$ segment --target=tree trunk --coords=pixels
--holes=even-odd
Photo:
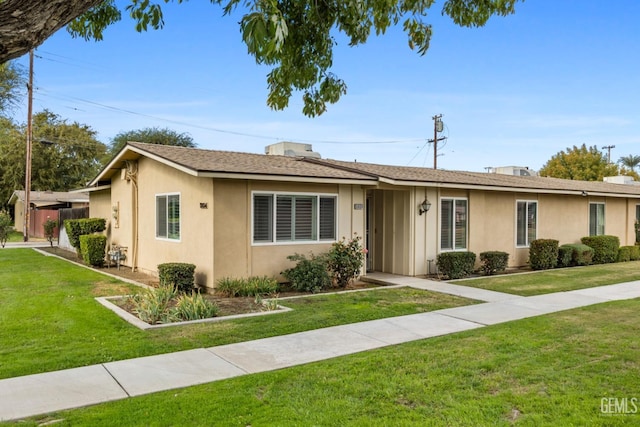
[[[0,64],[21,56],[39,45],[61,28],[93,6],[99,3],[103,0],[5,0],[0,2]]]

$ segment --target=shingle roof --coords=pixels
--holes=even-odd
[[[299,177],[368,180],[376,181],[375,179],[357,172],[347,171],[328,166],[306,162],[300,158],[275,155],[266,155],[225,151],[219,151],[171,146],[130,142],[129,145],[145,152],[153,154],[166,160],[197,172],[255,174],[261,175],[294,176]]]
[[[89,202],[89,197],[88,193],[81,193],[42,191],[31,191],[29,197],[31,203],[38,204],[49,204],[57,202],[60,203],[67,203],[74,202],[76,203]],[[15,190],[10,198],[9,203],[15,203],[16,200],[25,201],[25,190]]]

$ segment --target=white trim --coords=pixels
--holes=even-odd
[[[337,193],[299,192],[273,191],[255,190],[251,192],[251,210],[250,214],[251,222],[251,246],[274,246],[310,244],[322,244],[333,243],[337,241],[338,231],[339,205],[339,198]],[[277,241],[276,235],[277,231],[276,225],[277,219],[277,195],[294,196],[316,197],[315,210],[316,229],[317,239],[313,240],[299,240]],[[268,242],[255,242],[254,233],[254,205],[255,195],[273,196],[272,209],[272,241]],[[335,198],[334,227],[335,238],[320,240],[320,219],[320,197]]]
[[[166,193],[156,193],[154,197],[154,209],[155,213],[154,232],[155,239],[159,241],[165,241],[175,243],[180,243],[181,241],[183,231],[182,228],[182,198],[180,192],[170,192]],[[167,197],[176,195],[178,196],[179,208],[179,238],[175,239],[171,238],[158,236],[158,219],[157,202],[158,197],[163,197],[163,196],[167,198],[167,218],[167,236],[168,236],[168,203],[169,201]]]
[[[538,224],[539,202],[538,200],[516,199],[515,204],[515,248],[519,249],[526,248],[530,248],[530,243],[528,233],[528,223],[529,203],[536,203],[536,209],[535,228],[536,240],[538,235]],[[518,203],[522,203],[526,203],[525,208],[526,208],[525,217],[525,237],[526,245],[518,245]]]
[[[468,251],[469,243],[469,201],[468,197],[454,197],[440,196],[438,200],[438,205],[439,219],[437,227],[438,227],[438,253],[451,252],[461,252]],[[443,200],[449,200],[453,201],[453,209],[454,219],[452,224],[453,230],[452,241],[453,249],[442,249],[442,223],[443,217],[441,205]],[[455,248],[455,202],[461,200],[466,201],[466,213],[465,242],[466,244],[464,248]]]

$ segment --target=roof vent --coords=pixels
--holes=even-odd
[[[280,142],[265,147],[265,154],[270,155],[278,155],[294,157],[322,158],[320,154],[312,150],[312,144],[307,144],[291,142]]]
[[[633,177],[629,176],[625,176],[619,175],[618,176],[614,176],[604,177],[603,181],[607,183],[619,184],[628,185],[640,185],[640,182],[636,182]]]
[[[488,172],[497,174],[519,176],[537,176],[537,172],[526,167],[516,166],[508,166],[504,167],[495,167],[488,168]]]

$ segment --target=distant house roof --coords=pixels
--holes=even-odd
[[[69,203],[89,203],[89,194],[86,192],[63,192],[41,191],[30,191],[30,203],[38,207],[51,206]],[[25,198],[25,190],[15,190],[8,201],[9,204],[14,204],[19,200],[24,202]]]
[[[617,184],[602,182],[569,180],[534,176],[520,176],[486,173],[374,164],[302,157],[295,157],[209,150],[141,143],[129,142],[89,185],[95,187],[108,180],[123,168],[127,160],[135,160],[143,155],[194,176],[247,179],[258,179],[311,182],[344,182],[375,186],[381,183],[404,186],[430,186],[444,188],[478,189],[532,193],[545,193],[640,198],[640,185]]]

